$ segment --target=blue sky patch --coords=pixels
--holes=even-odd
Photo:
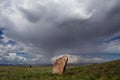
[[[3,36],[3,30],[4,29],[0,28],[0,39],[3,39],[2,34]]]
[[[119,36],[112,38],[104,42],[106,42],[106,43],[117,40],[120,40],[120,36]]]
[[[8,44],[12,44],[13,45],[17,43],[13,40],[10,40],[6,43]]]
[[[17,52],[19,53],[15,53],[19,56],[20,56],[28,58],[32,58],[33,57],[29,54],[24,52]]]

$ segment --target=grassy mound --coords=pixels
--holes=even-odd
[[[86,66],[68,66],[66,72],[62,75],[61,76],[57,75],[52,75],[51,73],[52,67],[50,66],[36,66],[31,68],[26,66],[0,66],[0,80],[120,80],[120,60],[118,60],[114,61],[100,64],[94,64]]]
[[[116,60],[118,61],[114,61],[100,64],[94,64],[86,66],[81,66],[80,68],[80,66],[69,69],[68,70],[66,73],[67,74],[72,74],[72,76],[75,75],[75,76],[74,80],[120,80],[120,60]]]

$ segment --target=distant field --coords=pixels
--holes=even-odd
[[[34,66],[31,68],[27,66],[0,66],[0,80],[120,80],[120,60],[116,60],[118,61],[114,61],[101,64],[96,64],[85,66],[68,66],[66,72],[62,75],[61,76],[57,75],[52,75],[51,73],[52,67],[50,66]]]

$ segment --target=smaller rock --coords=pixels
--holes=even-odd
[[[32,68],[32,65],[29,65],[30,68]]]

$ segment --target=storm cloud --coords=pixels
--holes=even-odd
[[[74,55],[84,53],[90,54],[91,53],[110,52],[111,48],[109,48],[109,45],[113,43],[110,43],[112,42],[106,43],[106,41],[120,35],[120,4],[119,6],[120,1],[118,0],[111,0],[107,1],[103,0],[98,1],[94,0],[34,0],[20,0],[22,1],[16,0],[1,0],[0,3],[0,26],[5,29],[5,31],[4,35],[7,37],[12,39],[25,45],[24,48],[28,46],[32,48],[31,50],[29,49],[28,53],[32,54],[41,55],[49,59],[55,56],[56,55],[67,53],[68,54]],[[116,49],[112,51],[120,51]]]

